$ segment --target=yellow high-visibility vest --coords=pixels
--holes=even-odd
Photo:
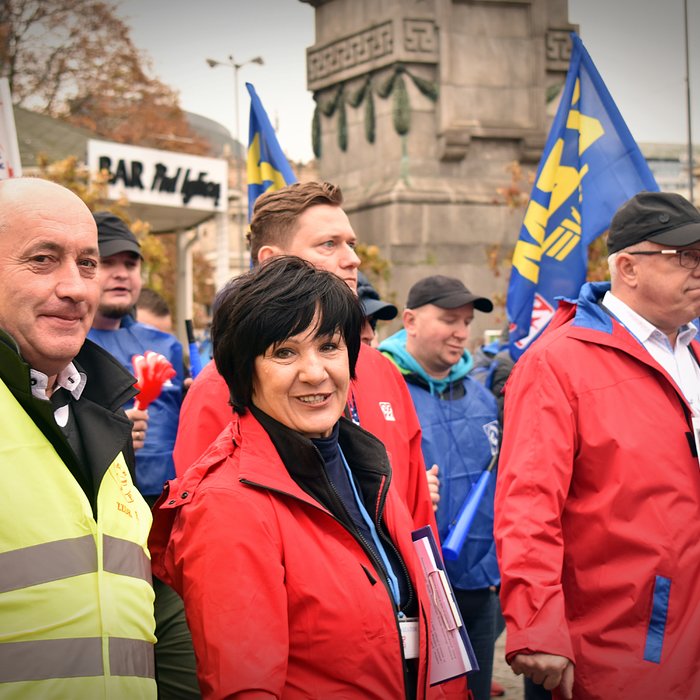
[[[111,700],[156,699],[153,646],[155,625],[149,556],[146,543],[151,523],[151,512],[133,484],[121,451],[104,474],[97,497],[97,522],[87,497],[54,448],[0,380],[0,557],[0,699]]]

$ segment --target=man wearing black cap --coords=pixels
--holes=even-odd
[[[175,440],[182,397],[183,373],[182,346],[173,335],[136,321],[132,315],[142,287],[141,270],[141,246],[125,222],[112,213],[104,211],[94,213],[97,228],[100,263],[98,274],[101,292],[98,308],[88,337],[109,352],[128,370],[133,373],[132,357],[150,350],[165,355],[178,373],[165,384],[158,398],[151,403],[147,412],[138,410],[130,403],[125,413],[134,421],[133,438],[136,450],[136,485],[151,507],[161,492],[163,484],[175,475],[172,453]],[[199,697],[194,667],[194,658],[181,600],[174,591],[154,578],[157,645],[155,649],[158,688],[161,697]]]
[[[444,541],[470,490],[490,463],[497,448],[499,431],[496,399],[483,385],[469,376],[473,361],[466,347],[475,310],[486,313],[493,310],[492,301],[469,291],[460,279],[436,275],[419,280],[410,290],[403,316],[404,329],[382,342],[379,347],[398,367],[407,382],[422,428],[422,450],[426,464],[438,465],[442,483],[436,516],[440,538]],[[491,478],[463,547],[457,559],[445,563],[480,669],[469,676],[469,687],[476,700],[489,700],[495,641],[497,636],[497,589],[499,578],[493,534],[493,503],[495,480]]]
[[[101,295],[97,313],[88,337],[116,357],[133,374],[132,358],[149,350],[163,354],[175,368],[177,375],[164,385],[161,394],[148,409],[148,429],[143,431],[140,420],[134,427],[134,442],[137,449],[137,486],[147,500],[154,501],[159,495],[166,480],[174,477],[172,452],[178,425],[178,418],[182,397],[183,371],[182,346],[173,335],[135,321],[132,314],[142,288],[141,271],[141,250],[138,240],[121,219],[109,212],[96,212],[94,216],[97,224],[100,259],[99,277],[101,288]],[[131,417],[146,418],[131,409]]]
[[[584,284],[576,303],[562,302],[548,329],[518,361],[506,387],[505,422],[497,490],[495,531],[503,580],[501,597],[508,633],[506,656],[514,671],[556,690],[558,698],[700,698],[700,465],[697,459],[700,406],[700,350],[693,321],[700,315],[700,212],[679,194],[641,192],[624,204],[612,218],[608,238],[611,283]]]

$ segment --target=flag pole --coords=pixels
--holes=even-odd
[[[686,72],[685,76],[686,88],[687,114],[687,137],[688,159],[688,175],[689,197],[690,202],[694,203],[693,170],[694,166],[691,116],[690,70],[689,53],[688,7],[688,1],[684,0],[684,21],[685,43],[685,54]]]

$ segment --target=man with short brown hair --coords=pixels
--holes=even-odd
[[[331,206],[342,212],[340,207],[343,201],[342,193],[339,187],[327,182],[310,181],[299,183],[277,190],[269,191],[259,197],[254,204],[253,215],[248,236],[251,249],[251,260],[254,265],[265,259],[265,254],[260,258],[260,248],[269,247],[286,250],[296,237],[299,218],[310,208],[319,205]]]

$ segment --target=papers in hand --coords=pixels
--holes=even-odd
[[[450,584],[445,572],[443,562],[430,527],[424,527],[412,533],[413,543],[422,567],[431,603],[431,649],[430,686],[461,676],[472,670],[479,669]]]

